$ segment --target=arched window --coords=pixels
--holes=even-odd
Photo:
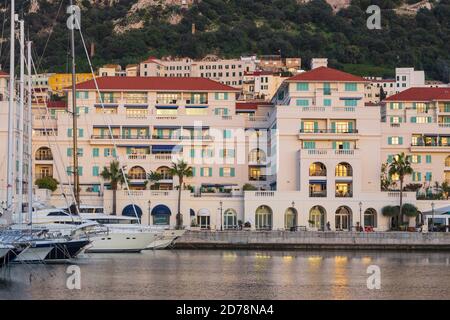
[[[53,160],[52,152],[50,148],[48,147],[40,147],[36,152],[35,156],[35,160]]]
[[[156,225],[169,225],[170,223],[170,218],[171,212],[169,208],[165,205],[160,204],[156,206],[152,209],[151,213],[153,220],[153,224]]]
[[[251,150],[249,154],[249,158],[248,160],[250,164],[261,164],[266,162],[266,155],[264,151],[258,148]]]
[[[146,173],[144,169],[142,167],[138,166],[134,166],[129,170],[128,175],[129,179],[134,180],[132,179],[141,180],[146,179]]]
[[[284,223],[286,231],[287,230],[292,230],[290,229],[297,226],[297,211],[295,208],[291,207],[289,207],[285,212]]]
[[[255,228],[258,230],[271,230],[272,228],[272,217],[273,213],[271,208],[270,207],[265,205],[261,205],[256,209],[255,216]]]
[[[326,176],[327,174],[326,166],[323,163],[319,162],[315,162],[311,164],[309,168],[309,175],[312,176]]]
[[[204,208],[198,211],[197,218],[198,225],[199,225],[201,229],[210,229],[210,212],[208,209]]]
[[[162,176],[162,180],[172,180],[173,177],[172,176],[170,172],[170,168],[166,166],[162,166],[162,167],[157,168],[156,172],[160,174]]]
[[[142,215],[142,211],[140,207],[136,205],[130,204],[131,205],[127,205],[122,211],[122,214],[123,216],[136,217],[136,214],[139,219],[140,219]]]
[[[351,220],[352,212],[350,208],[346,206],[339,206],[335,213],[335,229],[337,230],[346,231],[350,231],[351,229]]]
[[[236,229],[237,227],[237,214],[235,210],[233,209],[228,209],[224,212],[223,219],[224,229]]]
[[[321,206],[318,205],[311,208],[309,214],[309,223],[310,227],[317,228],[321,230],[324,230],[325,223],[326,217],[326,210]]]
[[[351,177],[352,175],[352,166],[349,164],[345,162],[344,162],[337,164],[336,169],[335,176],[340,177]]]
[[[369,208],[364,211],[364,227],[369,227],[376,228],[377,226],[377,214],[376,210],[372,208]]]

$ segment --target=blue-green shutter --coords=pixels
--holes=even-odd
[[[84,137],[84,129],[80,128],[79,131],[79,137]]]
[[[108,157],[110,153],[109,154],[109,150],[110,149],[106,148],[104,150],[104,156],[107,157]]]
[[[346,141],[344,142],[343,143],[343,149],[347,150],[350,149],[350,142]]]
[[[196,168],[194,167],[192,167],[192,176],[195,177],[196,175]]]
[[[427,116],[427,121],[428,123],[432,123],[432,118],[430,115],[428,118]]]
[[[233,177],[235,176],[235,168],[230,168],[230,176]]]
[[[68,137],[72,137],[72,128],[68,128],[70,129],[67,129],[67,135]]]
[[[331,129],[334,134],[336,130],[336,123],[335,122],[331,122]]]
[[[99,176],[99,167],[97,166],[93,166],[92,171],[92,175],[95,176]]]
[[[204,175],[204,168],[202,168],[204,167],[200,168],[200,176],[203,177]]]
[[[70,157],[73,155],[72,148],[67,148],[67,156]]]
[[[393,155],[388,155],[387,162],[390,163],[393,161]]]
[[[421,155],[418,155],[417,158],[417,163],[419,163],[420,165],[421,161]]]
[[[388,137],[388,144],[391,145],[392,145],[392,137]]]
[[[112,150],[112,156],[115,157],[116,157],[116,150],[114,147]]]
[[[83,174],[83,167],[79,166],[78,169],[78,176],[82,176]]]
[[[193,149],[190,149],[190,154],[191,158],[194,158],[195,156],[195,149],[191,148]]]
[[[219,171],[220,178],[221,177],[225,176],[224,175],[224,171],[222,167],[221,167]]]
[[[331,99],[324,99],[324,106],[331,106]]]
[[[348,122],[348,130],[349,132],[353,132],[353,123],[352,122]]]
[[[432,161],[432,156],[430,155],[426,155],[426,163],[431,163]]]
[[[316,120],[314,123],[314,131],[316,134],[319,130],[318,129],[318,123]]]
[[[336,141],[333,141],[332,144],[332,149],[336,149],[337,145]]]
[[[212,177],[212,168],[210,168],[212,167],[208,168],[209,172],[209,176]]]
[[[411,123],[416,123],[416,117],[411,117]]]
[[[403,143],[403,137],[399,137],[399,145],[402,145]]]
[[[93,157],[98,157],[99,155],[99,148],[93,148],[92,153],[93,151]]]

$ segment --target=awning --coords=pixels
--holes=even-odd
[[[164,105],[163,106],[159,105],[161,106],[156,105],[156,107],[155,105],[156,109],[178,109],[178,106],[176,105],[166,105],[168,106]]]
[[[208,106],[206,105],[186,105],[185,108],[208,108]]]
[[[109,104],[104,103],[102,107],[102,104],[95,104],[94,106],[97,108],[117,108],[118,106],[118,104],[117,103]]]
[[[125,108],[142,109],[147,109],[148,107],[148,105],[142,104],[125,104],[124,106]]]
[[[170,152],[177,146],[175,145],[153,145],[152,147],[152,151],[153,153],[158,152]]]
[[[167,206],[163,205],[158,205],[154,207],[151,212],[151,215],[171,215],[171,211],[170,210]]]
[[[343,100],[360,100],[363,98],[359,97],[341,97],[338,99]]]
[[[434,209],[434,213],[435,215],[440,214],[445,214],[450,213],[450,205],[448,205],[440,208],[436,208]],[[430,210],[424,211],[421,213],[424,215],[431,215],[433,214],[433,210],[431,208]]]
[[[208,209],[204,208],[200,209],[198,212],[198,216],[210,216],[210,211]]]
[[[230,184],[214,184],[202,183],[201,186],[204,187],[218,187],[216,188],[231,186],[236,186],[239,184],[228,183]]]
[[[326,178],[323,179],[325,180],[310,180],[309,183],[318,184],[326,184],[327,180],[326,182]]]
[[[190,209],[190,216],[195,216],[195,211],[192,209]]]
[[[183,129],[208,129],[211,127],[207,126],[183,126]]]

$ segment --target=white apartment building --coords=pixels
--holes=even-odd
[[[365,79],[369,80],[365,87],[365,96],[366,102],[373,103],[379,103],[381,100],[381,91],[382,89],[386,98],[397,93],[396,82],[394,79],[383,79],[380,77],[365,77]]]
[[[260,99],[263,100],[270,101],[275,93],[281,85],[288,77],[282,74],[268,71],[255,71],[251,72],[245,72],[244,74],[242,92],[242,97],[246,100]]]
[[[380,192],[380,168],[390,155],[403,151],[405,147],[388,144],[402,127],[386,122],[391,110],[382,111],[379,106],[366,106],[364,94],[368,80],[326,67],[320,67],[287,79],[276,92],[271,104],[236,102],[237,89],[208,79],[196,77],[138,77],[134,78],[112,77],[99,78],[100,95],[91,81],[77,85],[77,112],[79,116],[79,169],[83,204],[103,204],[107,212],[112,212],[112,194],[108,182],[100,178],[101,169],[116,158],[123,164],[130,179],[128,191],[124,186],[117,193],[117,214],[134,215],[134,204],[144,224],[174,224],[177,211],[177,180],[168,170],[171,162],[183,157],[193,168],[193,177],[187,178],[182,192],[181,211],[185,225],[196,224],[205,229],[236,228],[239,223],[250,222],[253,228],[282,230],[301,225],[308,229],[324,229],[328,221],[332,230],[350,230],[359,223],[380,230],[389,229],[390,219],[382,216],[381,210],[385,205],[398,205],[398,192]],[[52,202],[57,205],[65,205],[61,192],[70,197],[72,149],[71,115],[62,111],[44,124],[57,130],[57,136],[35,136],[34,151],[37,155],[50,151],[50,157],[35,160],[35,166],[51,165],[55,176],[61,183],[61,188],[52,195]],[[417,201],[415,193],[405,192],[405,202],[415,204],[422,210],[429,209],[429,202]],[[152,172],[159,172],[164,179],[147,183],[147,175]],[[426,136],[429,132],[427,127],[415,126],[414,132]],[[433,163],[443,162],[443,157],[432,158]],[[444,113],[433,120],[444,122]],[[415,150],[411,151],[427,154],[431,151]],[[250,185],[259,190],[248,191]]]
[[[422,192],[426,192],[427,188],[434,186],[435,182],[441,183],[445,181],[450,182],[450,88],[411,88],[386,99],[382,106],[382,121],[381,125],[382,131],[382,161],[389,162],[400,152],[405,152],[409,157],[414,169],[414,173],[406,178],[406,183],[422,184]]]
[[[395,71],[396,89],[397,93],[413,87],[421,87],[425,86],[425,74],[423,70],[418,71],[413,68],[396,68]]]
[[[196,61],[190,58],[162,59],[151,57],[140,63],[139,71],[141,76],[148,77],[200,77],[207,78],[231,86],[238,88],[242,87],[244,72],[254,71],[256,64],[255,59],[242,58],[240,59],[220,59],[216,56],[210,55],[201,60]]]

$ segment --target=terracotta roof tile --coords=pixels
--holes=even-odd
[[[194,77],[100,77],[96,79],[100,90],[125,90],[148,91],[200,91],[213,91],[236,92],[240,90],[206,78]],[[88,81],[77,84],[77,90],[96,90],[94,80],[90,80]],[[70,88],[66,88],[66,90],[70,90]]]
[[[419,87],[414,88],[410,88],[399,93],[391,96],[385,99],[385,101],[423,101],[446,100],[450,100],[450,88],[441,88]]]
[[[320,81],[341,82],[370,82],[370,80],[367,80],[361,77],[357,76],[338,70],[326,67],[319,67],[309,71],[298,74],[286,80],[290,82],[315,81]]]

